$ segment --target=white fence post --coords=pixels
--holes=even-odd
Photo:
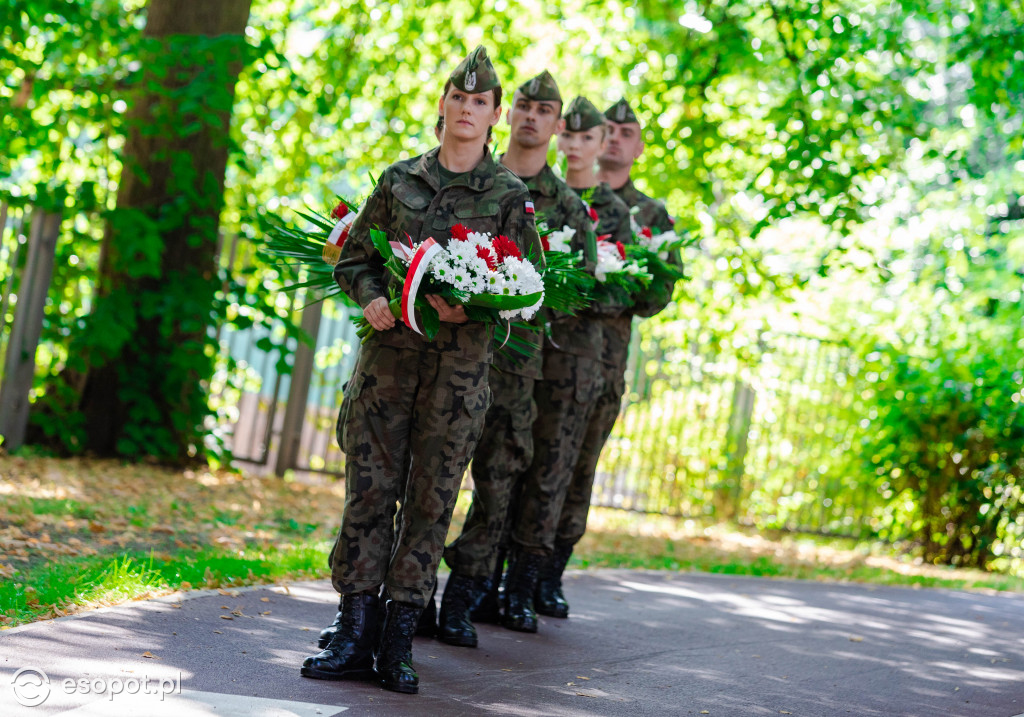
[[[4,448],[9,451],[21,446],[25,440],[29,411],[29,394],[34,380],[36,351],[42,330],[44,308],[53,274],[55,251],[62,215],[37,209],[33,212],[25,272],[22,278],[11,334],[7,346],[3,382],[0,386],[0,433],[4,438]]]

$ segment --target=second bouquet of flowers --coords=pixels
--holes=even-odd
[[[384,232],[371,229],[371,238],[375,247],[385,260],[385,267],[399,282],[401,289],[393,288],[389,303],[392,313],[411,329],[432,340],[440,328],[439,315],[423,297],[429,294],[439,295],[451,304],[462,304],[469,319],[499,323],[530,320],[544,302],[544,281],[539,271],[528,258],[524,258],[515,243],[506,237],[474,232],[460,224],[452,227],[450,240],[446,246],[432,238],[414,246],[388,239]],[[358,334],[363,341],[374,332],[364,317],[357,317]]]

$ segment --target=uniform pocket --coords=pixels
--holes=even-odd
[[[353,452],[357,441],[359,431],[351,429],[353,409],[362,391],[365,375],[357,369],[357,373],[350,379],[345,388],[336,428],[337,439],[341,450],[346,454]]]
[[[409,208],[415,210],[423,210],[431,203],[431,197],[426,195],[423,191],[409,185],[400,183],[392,185],[392,192],[394,196],[400,203]]]
[[[493,200],[462,201],[454,207],[454,215],[460,219],[470,219],[474,217],[496,218],[500,213],[500,207],[497,201]]]
[[[489,386],[485,386],[468,392],[461,396],[462,406],[463,411],[471,418],[477,418],[485,414],[491,403],[491,392]]]
[[[531,431],[533,425],[536,420],[538,413],[535,401],[531,397],[527,405],[522,406],[519,410],[512,411],[510,420],[514,430],[518,432],[527,432]]]
[[[577,369],[575,387],[575,397],[577,402],[581,404],[586,404],[596,400],[601,390],[603,383],[597,365],[591,366],[589,361],[582,361],[577,364]]]

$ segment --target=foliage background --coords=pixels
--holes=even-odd
[[[245,36],[249,56],[236,84],[220,233],[258,239],[258,212],[327,204],[336,193],[358,197],[387,163],[429,149],[441,78],[476,43],[487,44],[508,90],[546,67],[558,78],[565,98],[584,92],[602,106],[625,94],[641,110],[648,149],[634,171],[642,188],[664,200],[682,228],[699,234],[702,242],[686,258],[692,280],[679,288],[673,307],[643,327],[644,342],[664,341],[730,359],[740,372],[762,366],[778,347],[763,337],[802,334],[844,345],[851,359],[841,378],[854,387],[834,468],[874,506],[869,532],[893,539],[914,536],[931,560],[1004,566],[1024,527],[1020,491],[1024,337],[1020,334],[1024,253],[1023,9],[1012,0],[976,0],[708,2],[479,2],[409,3],[255,0]],[[62,208],[65,216],[34,397],[42,408],[33,418],[43,437],[62,435],[64,450],[81,451],[85,442],[75,383],[65,379],[76,337],[117,331],[116,317],[91,317],[105,225],[121,221],[116,200],[133,92],[143,71],[160,73],[160,60],[141,55],[147,8],[142,0],[26,0],[2,5],[0,45],[0,191],[9,202]],[[274,291],[279,278],[245,251],[222,261],[221,290],[204,320],[209,326],[267,324],[290,309]],[[204,403],[174,415],[198,457],[223,455],[214,431],[216,408]],[[158,419],[149,433],[117,449],[126,458],[180,456],[180,442],[162,439]],[[778,518],[786,513],[785,491],[761,487],[740,496]],[[267,339],[268,345],[293,345],[298,332],[292,329]],[[714,480],[699,502],[712,505],[723,489]],[[709,466],[728,463],[730,447],[725,439]],[[501,124],[494,146],[503,147],[507,127]]]

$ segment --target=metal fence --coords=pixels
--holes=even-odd
[[[714,347],[682,321],[676,325],[644,325],[634,332],[623,411],[602,456],[593,499],[595,505],[680,516],[710,516],[793,529],[855,535],[864,531],[876,502],[854,465],[856,370],[848,351],[838,345],[807,338],[768,333],[751,338],[747,348]],[[294,314],[315,342],[311,347],[291,341],[277,341],[279,348],[267,348],[265,337],[284,334],[283,326],[236,331],[226,326],[219,331],[223,357],[212,385],[211,400],[221,417],[218,431],[237,462],[255,473],[307,471],[341,475],[345,460],[335,440],[334,429],[343,386],[351,370],[357,342],[347,307],[330,301],[302,310],[302,296],[292,298]],[[4,351],[28,239],[24,231],[27,213],[0,205],[0,353]],[[230,271],[245,263],[251,247],[234,237],[225,243],[221,265]],[[291,367],[282,372],[282,359]]]
[[[756,338],[756,350],[710,349],[687,334],[684,321],[676,326],[660,326],[657,334],[640,331],[634,337],[623,410],[602,455],[593,495],[594,505],[688,517],[713,516],[761,525],[848,535],[860,535],[878,498],[861,486],[855,465],[853,368],[848,350],[836,344],[798,336],[764,334]]]

